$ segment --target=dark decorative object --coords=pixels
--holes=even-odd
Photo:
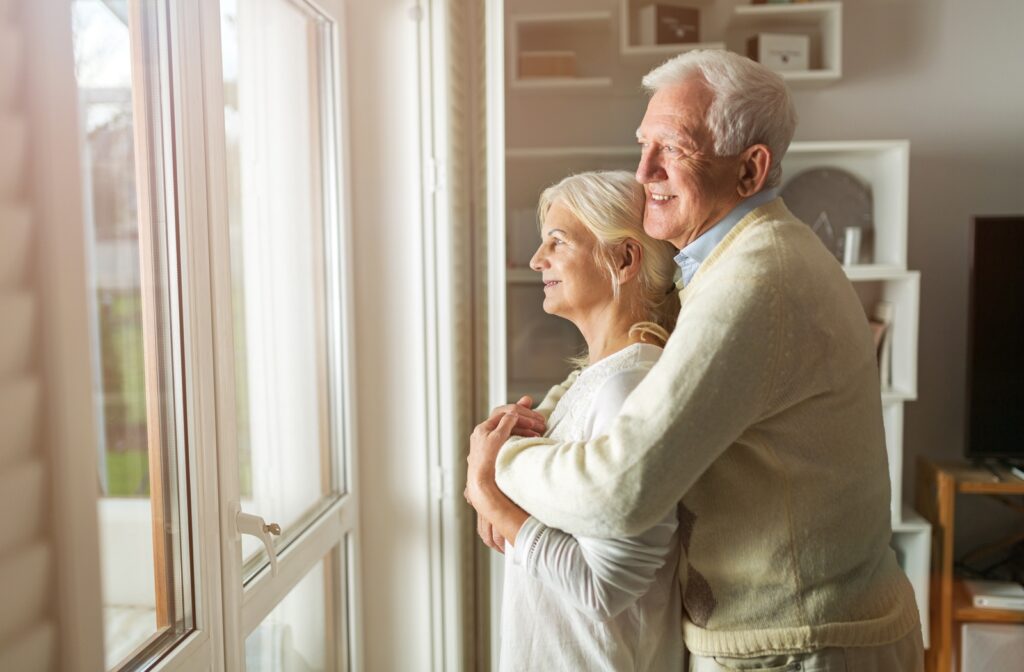
[[[845,231],[848,227],[858,227],[861,231],[862,249],[872,250],[873,214],[873,201],[870,186],[854,175],[842,169],[830,167],[808,169],[786,182],[781,194],[790,210],[800,219],[809,225],[840,262],[844,261]]]

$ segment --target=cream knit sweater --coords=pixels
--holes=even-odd
[[[545,524],[579,536],[612,537],[633,535],[653,525],[680,501],[681,565],[687,648],[700,656],[750,656],[824,648],[880,645],[898,640],[919,625],[913,592],[890,547],[890,492],[875,354],[864,311],[844,272],[811,231],[777,199],[746,215],[712,252],[683,291],[679,322],[660,360],[629,397],[607,435],[589,441],[558,443],[545,438],[509,440],[497,457],[497,483],[513,500]],[[538,408],[550,412],[565,386],[555,388]]]

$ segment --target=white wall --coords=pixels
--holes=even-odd
[[[820,91],[798,92],[795,97],[800,118],[797,140],[908,138],[911,142],[908,266],[922,272],[918,401],[906,404],[904,484],[905,500],[913,501],[916,456],[961,460],[964,446],[964,397],[968,266],[967,259],[968,225],[972,214],[1024,214],[1024,39],[1024,3],[1019,0],[858,0],[844,3],[843,81]],[[1013,519],[1000,514],[999,505],[976,498],[960,498],[965,514],[958,523],[958,551],[991,536],[993,528],[1006,527]]]
[[[361,495],[362,575],[364,670],[429,670],[430,636],[426,447],[422,429],[425,417],[420,251],[417,241],[421,224],[419,197],[416,28],[409,14],[412,0],[349,0],[348,9],[350,124],[355,266],[358,450]]]

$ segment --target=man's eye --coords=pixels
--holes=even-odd
[[[664,146],[663,149],[664,153],[675,156],[681,154],[681,149],[677,147],[673,146]]]

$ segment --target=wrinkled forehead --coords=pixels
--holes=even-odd
[[[708,138],[707,114],[714,97],[711,90],[702,78],[692,77],[679,84],[666,86],[659,89],[651,96],[637,133],[637,138],[654,137],[665,140],[676,139],[687,139],[700,141]]]

